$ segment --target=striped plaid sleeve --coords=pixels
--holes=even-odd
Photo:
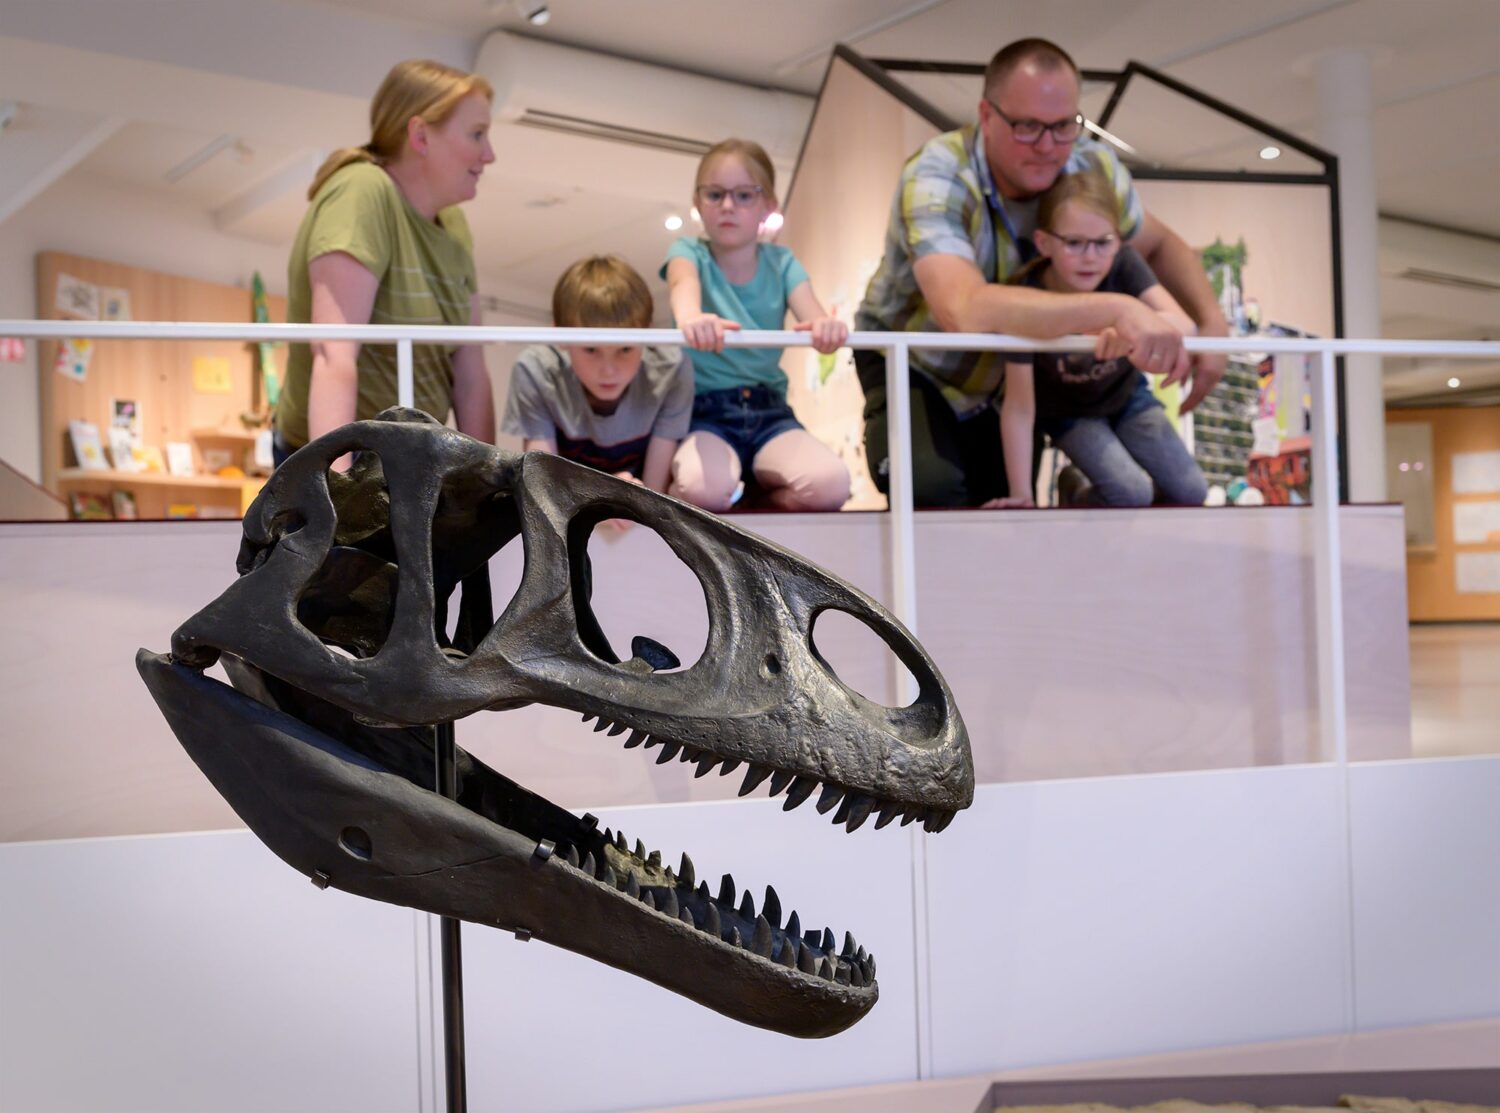
[[[1141,229],[1144,217],[1144,210],[1134,186],[1133,178],[1129,170],[1112,150],[1100,146],[1099,156],[1111,178],[1118,206],[1119,225],[1122,238],[1128,240],[1135,236]]]
[[[901,210],[908,247],[914,259],[936,254],[956,255],[978,265],[968,227],[969,209],[972,205],[971,192],[962,180],[958,161],[947,148],[929,145],[902,177]]]

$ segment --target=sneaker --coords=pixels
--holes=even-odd
[[[1088,505],[1087,493],[1092,486],[1080,468],[1070,464],[1061,469],[1056,480],[1056,489],[1057,505],[1061,508]]]

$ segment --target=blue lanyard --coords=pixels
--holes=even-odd
[[[1019,263],[1024,265],[1036,252],[1029,239],[1024,240],[1019,236],[1004,204],[1003,198],[999,195],[979,147],[980,136],[976,133],[976,145],[970,157],[977,159],[976,172],[983,188],[986,201],[993,215],[997,215],[1001,224],[1008,236]],[[997,276],[1000,270],[1000,246],[997,242],[996,248],[997,256],[996,260]]]

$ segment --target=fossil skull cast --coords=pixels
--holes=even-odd
[[[875,962],[849,933],[803,927],[769,886],[760,908],[727,877],[716,892],[698,880],[686,854],[675,870],[646,848],[536,796],[460,751],[456,801],[435,792],[431,727],[482,710],[504,710],[535,702],[573,710],[627,746],[694,764],[696,776],[745,768],[742,796],[766,781],[789,809],[811,798],[851,832],[872,817],[877,828],[898,818],[938,832],[972,799],[973,775],[967,735],[947,685],[917,641],[871,598],[779,547],[686,504],[547,454],[511,455],[450,430],[411,410],[342,427],[300,450],[275,473],[246,515],[236,582],[174,633],[170,656],[140,652],[137,666],[181,743],[250,828],[279,856],[320,885],[505,929],[567,948],[653,981],[743,1022],[807,1038],[836,1033],[858,1020],[876,1001]],[[683,670],[668,648],[638,637],[628,660],[615,654],[590,608],[589,533],[611,517],[647,522],[701,581],[709,617],[708,643],[699,661]],[[918,698],[906,708],[883,707],[846,686],[819,655],[810,635],[814,618],[835,608],[869,625],[917,680]],[[517,536],[524,546],[524,579],[496,621],[491,619],[487,560]],[[203,674],[221,657],[234,688]],[[449,599],[460,599],[454,636],[447,636]],[[348,473],[329,472],[330,462],[356,452]]]

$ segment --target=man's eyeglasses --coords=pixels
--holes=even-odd
[[[747,207],[755,203],[764,191],[759,185],[747,186],[731,189],[710,185],[701,185],[696,187],[695,192],[697,199],[709,207],[720,206],[726,197],[732,198],[735,207]]]
[[[1029,145],[1037,143],[1044,132],[1049,132],[1056,144],[1070,143],[1077,139],[1082,129],[1084,118],[1081,113],[1076,113],[1073,117],[1048,123],[1034,119],[1012,119],[992,101],[985,97],[985,101],[991,108],[1011,129],[1013,139],[1018,143]]]
[[[1044,233],[1060,243],[1067,254],[1073,256],[1084,256],[1091,254],[1102,256],[1112,253],[1118,245],[1118,237],[1113,234],[1091,239],[1087,238],[1062,236],[1049,232]]]

